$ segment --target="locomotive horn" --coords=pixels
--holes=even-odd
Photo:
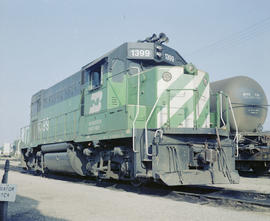
[[[148,37],[143,41],[147,42],[151,42],[154,40],[152,39],[157,39],[157,37],[155,33],[150,37]]]
[[[159,36],[158,44],[159,42],[161,44],[165,42],[166,43],[168,43],[169,39],[166,35],[165,33],[160,33]]]
[[[153,34],[151,38],[151,42],[157,42],[155,41],[159,40],[159,36],[158,38],[156,34]]]
[[[156,37],[158,36],[154,33],[151,37],[148,37],[144,40],[139,40],[137,41],[142,43],[143,42],[150,42],[148,43],[152,42],[155,42],[159,40],[160,38],[161,37]]]

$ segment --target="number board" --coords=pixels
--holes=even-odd
[[[16,197],[16,185],[12,184],[0,184],[0,201],[5,201],[14,202]]]
[[[129,43],[128,46],[128,58],[131,59],[153,59],[154,57],[154,49],[153,44],[145,43]]]

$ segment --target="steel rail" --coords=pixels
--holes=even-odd
[[[218,195],[202,194],[189,192],[179,191],[174,191],[177,195],[181,195],[187,197],[193,197],[202,201],[208,200],[217,202],[218,201],[222,201],[223,204],[234,204],[232,203],[239,205],[239,204],[243,206],[257,206],[261,207],[270,208],[270,202],[269,194],[257,193],[257,194],[252,192],[252,193],[255,196],[265,196],[265,198],[268,197],[269,199],[266,199],[266,202],[262,202],[265,200],[261,199],[262,200],[254,199],[256,200],[248,199],[235,198],[230,196],[222,196]],[[240,193],[245,193],[250,194],[251,192],[239,191],[234,191]]]

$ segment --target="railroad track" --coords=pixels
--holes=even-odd
[[[148,183],[140,187],[135,187],[126,182],[110,180],[99,182],[92,178],[83,178],[79,176],[69,176],[62,174],[48,174],[45,178],[61,180],[72,182],[79,183],[86,185],[92,185],[98,186],[102,188],[108,188],[114,190],[133,192],[135,193],[147,195],[163,197],[171,199],[178,201],[184,201],[192,203],[203,204],[207,204],[213,206],[218,206],[229,207],[233,209],[240,210],[249,210],[261,212],[270,212],[270,194],[267,194],[255,192],[226,189],[218,187],[208,186],[189,186],[169,187],[154,183]],[[11,162],[10,170],[22,173],[33,175],[34,173],[29,173],[21,168],[17,166],[13,166]],[[1,160],[0,165],[0,169],[3,169],[4,165]]]
[[[191,200],[201,204],[205,204],[220,205],[234,208],[235,209],[249,210],[258,211],[262,211],[269,212],[270,206],[270,195],[268,194],[253,192],[244,191],[240,191],[225,189],[216,189],[215,191],[211,191],[211,188],[206,188],[203,192],[199,193],[194,193],[197,191],[174,191],[177,200],[178,197],[186,199],[188,198]],[[191,188],[196,188],[195,186]],[[197,187],[200,188],[202,187]]]

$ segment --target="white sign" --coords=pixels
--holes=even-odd
[[[14,184],[0,184],[0,201],[5,201],[14,202],[16,197],[16,185]]]

